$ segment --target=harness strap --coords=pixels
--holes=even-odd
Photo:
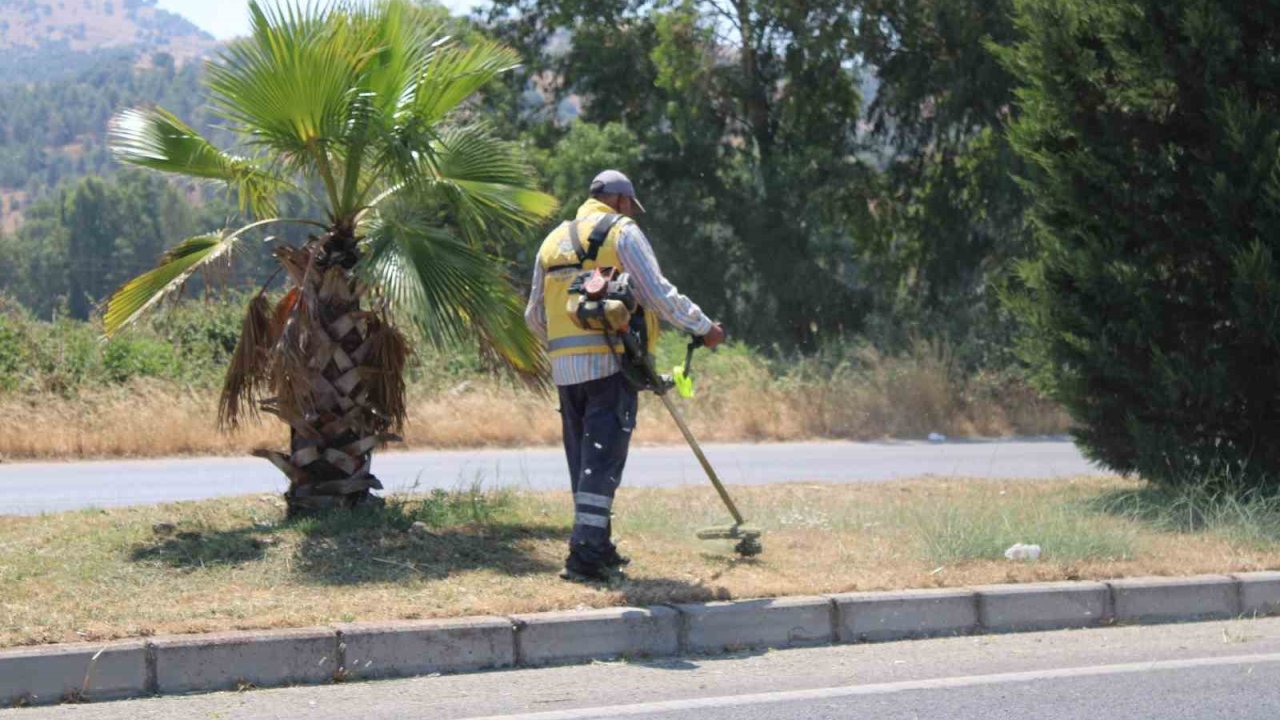
[[[620,221],[622,216],[617,214],[607,214],[597,222],[588,238],[588,244],[584,247],[580,236],[579,225],[577,221],[569,221],[569,238],[573,249],[578,260],[576,264],[559,265],[548,269],[549,272],[566,269],[583,269],[586,262],[593,262],[597,260],[599,251],[607,239],[614,226]]]
[[[575,242],[575,250],[578,250],[579,258],[581,262],[596,260],[600,248],[604,243],[615,225],[620,221],[621,216],[617,214],[606,214],[594,227],[588,241],[588,249],[584,255],[580,250],[580,245]]]
[[[587,252],[583,247],[580,237],[579,224],[575,219],[569,222],[569,238],[573,249],[578,259],[577,267],[581,268],[584,260],[586,258]]]

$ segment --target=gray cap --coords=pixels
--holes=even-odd
[[[592,196],[603,195],[620,195],[632,199],[641,212],[647,212],[636,196],[633,184],[627,176],[618,170],[605,170],[595,177],[591,184],[590,192]]]

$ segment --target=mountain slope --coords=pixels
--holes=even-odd
[[[155,0],[0,0],[0,68],[0,82],[27,83],[63,78],[93,66],[102,55],[128,55],[146,64],[157,52],[171,55],[179,65],[206,54],[218,44],[214,38],[180,16],[157,8]]]

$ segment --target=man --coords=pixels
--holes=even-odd
[[[724,340],[724,331],[664,278],[648,240],[633,219],[644,210],[629,179],[619,171],[606,170],[592,181],[589,198],[578,210],[575,218],[554,230],[542,244],[535,267],[531,293],[525,315],[529,328],[546,343],[561,407],[564,444],[575,502],[575,522],[563,578],[579,582],[606,581],[622,578],[621,568],[630,561],[619,554],[611,539],[611,507],[622,476],[636,419],[637,392],[622,374],[615,344],[602,333],[584,330],[572,323],[565,309],[569,299],[569,287],[576,277],[597,267],[616,267],[631,275],[633,294],[644,312],[650,349],[656,340],[658,318],[705,340],[707,347],[714,348]]]

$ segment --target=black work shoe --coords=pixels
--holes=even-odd
[[[624,572],[619,568],[601,567],[584,572],[566,567],[558,576],[564,580],[584,584],[602,584],[609,585],[624,582],[627,578]]]
[[[612,568],[622,568],[628,566],[631,562],[630,558],[620,554],[615,546],[610,546],[603,555],[602,563],[606,566]]]
[[[565,569],[561,572],[560,577],[569,581],[583,583],[609,583],[620,582],[626,579],[625,575],[619,568],[602,563],[595,563],[585,561],[572,552],[565,562]]]

